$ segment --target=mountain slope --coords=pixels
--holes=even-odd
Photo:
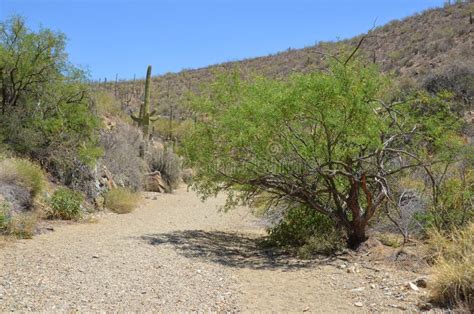
[[[383,72],[392,73],[405,84],[422,84],[427,77],[436,73],[448,74],[455,69],[469,69],[468,73],[474,73],[474,59],[472,55],[473,41],[472,33],[474,28],[471,15],[474,11],[474,3],[463,3],[425,11],[401,20],[395,20],[383,26],[375,28],[368,33],[347,40],[336,42],[321,42],[316,45],[301,49],[292,49],[272,55],[233,62],[229,62],[192,70],[184,70],[178,73],[170,73],[153,78],[152,100],[161,115],[168,116],[173,109],[175,117],[182,117],[183,113],[182,105],[185,93],[189,91],[198,91],[201,85],[212,80],[216,71],[226,70],[238,66],[243,73],[253,73],[273,77],[284,77],[295,72],[306,72],[324,68],[328,53],[336,56],[344,45],[355,47],[363,36],[367,35],[359,52],[378,65]],[[135,110],[141,100],[144,84],[140,81],[128,81],[120,84],[116,95],[125,109]],[[113,83],[108,83],[108,88],[113,90]]]

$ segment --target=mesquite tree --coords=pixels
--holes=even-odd
[[[389,177],[416,167],[425,167],[430,160],[431,152],[442,138],[454,132],[441,130],[444,124],[438,124],[436,118],[424,119],[411,114],[417,99],[387,103],[382,97],[389,86],[389,81],[378,73],[374,67],[354,61],[342,63],[334,62],[329,71],[295,75],[286,80],[259,78],[241,81],[237,72],[223,76],[212,85],[208,94],[194,98],[193,106],[198,116],[195,126],[184,142],[184,152],[190,165],[196,170],[195,187],[205,197],[224,191],[228,192],[227,205],[263,203],[272,206],[280,202],[299,203],[332,218],[346,233],[349,246],[355,248],[366,239],[366,227],[377,210],[390,195]],[[438,134],[439,138],[434,141],[432,134]]]

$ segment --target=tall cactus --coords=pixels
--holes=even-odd
[[[131,117],[138,125],[143,131],[144,139],[147,140],[149,139],[150,121],[155,121],[160,117],[156,114],[156,110],[153,110],[150,114],[150,95],[151,91],[150,88],[151,74],[152,68],[150,64],[147,69],[146,81],[145,86],[145,97],[144,101],[140,107],[139,115],[138,117],[132,114]]]

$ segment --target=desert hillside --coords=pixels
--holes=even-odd
[[[401,20],[395,20],[385,25],[376,27],[368,33],[353,38],[335,42],[323,42],[301,49],[291,49],[271,55],[215,65],[199,69],[185,70],[178,73],[170,73],[153,78],[152,101],[161,115],[168,116],[172,109],[176,117],[181,117],[185,96],[188,91],[196,92],[206,83],[212,81],[216,72],[237,67],[243,72],[274,77],[284,77],[296,72],[307,72],[324,68],[329,55],[337,55],[345,44],[355,48],[363,36],[367,36],[361,46],[360,52],[378,65],[383,72],[391,73],[405,85],[422,84],[431,76],[438,74],[452,76],[459,72],[463,75],[466,71],[473,72],[474,62],[472,57],[473,41],[473,27],[471,14],[474,9],[474,3],[464,3],[425,11]],[[116,95],[125,107],[131,106],[134,110],[140,103],[144,86],[142,82],[125,81],[121,83]],[[110,90],[114,90],[114,82],[109,82],[105,87]],[[472,89],[470,94],[466,95],[472,101]]]

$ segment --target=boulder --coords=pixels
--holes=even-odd
[[[151,173],[147,174],[146,179],[145,190],[151,192],[156,192],[163,193],[167,191],[169,191],[169,187],[167,183],[163,179],[160,172],[156,171]]]

